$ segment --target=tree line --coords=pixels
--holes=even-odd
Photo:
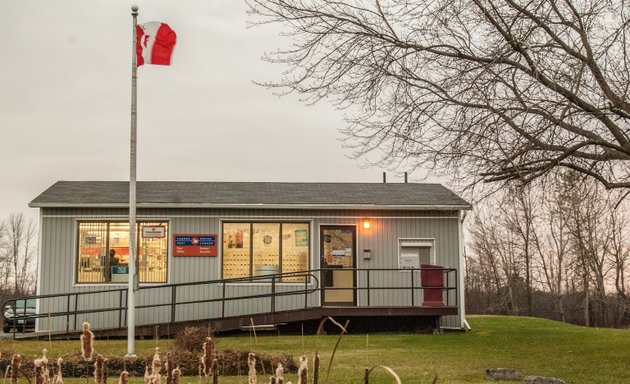
[[[559,172],[544,183],[524,186],[512,186],[488,198],[475,208],[469,227],[466,262],[466,301],[468,312],[539,316],[589,326],[605,326],[626,327],[630,325],[630,303],[627,265],[630,254],[629,203],[618,193],[607,191],[601,185],[574,172]]]
[[[22,213],[11,213],[8,218],[0,222],[0,299],[2,302],[11,297],[30,294],[34,294],[36,290],[36,276],[37,226],[31,220],[27,220]]]

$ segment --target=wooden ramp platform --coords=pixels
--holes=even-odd
[[[319,323],[322,318],[331,317],[340,322],[347,320],[352,320],[348,331],[359,330],[369,330],[373,331],[384,330],[420,330],[438,329],[440,316],[457,315],[457,307],[452,306],[430,307],[354,307],[333,306],[329,307],[318,307],[295,310],[230,317],[168,323],[138,325],[135,332],[137,338],[164,338],[174,336],[188,327],[207,327],[218,333],[245,330],[253,326],[264,326],[270,329],[273,325],[290,332],[303,326],[308,330]],[[43,332],[19,333],[15,335],[16,339],[71,339],[79,337],[80,331],[72,332]],[[94,330],[97,338],[118,337],[123,338],[127,337],[127,327]]]

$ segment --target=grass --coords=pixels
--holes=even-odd
[[[434,375],[438,375],[438,383],[487,383],[484,370],[489,367],[507,367],[519,369],[523,375],[538,375],[560,377],[570,383],[585,383],[594,384],[630,382],[630,372],[627,368],[630,360],[630,331],[580,327],[547,320],[521,317],[471,316],[468,320],[474,330],[467,333],[436,335],[402,334],[345,335],[337,351],[328,383],[361,383],[365,366],[385,365],[395,370],[405,384],[430,383]],[[218,337],[217,349],[240,349],[264,352],[284,352],[292,354],[296,360],[304,352],[308,355],[310,369],[315,348],[320,350],[322,371],[319,376],[323,379],[336,339],[335,335],[315,337],[285,336],[258,336],[257,341],[248,336]],[[20,341],[2,340],[0,350],[19,352],[24,355],[37,355],[43,347],[49,349],[49,357],[80,353],[79,341],[56,341],[51,344],[43,341]],[[96,353],[122,355],[126,352],[126,340],[96,340],[95,347]],[[137,354],[149,356],[157,344],[164,353],[173,347],[172,340],[145,340],[136,342]],[[394,383],[393,378],[384,370],[377,370],[371,376],[370,383]],[[220,377],[220,384],[247,383],[246,371],[239,377]],[[186,377],[181,383],[199,384],[197,377]],[[285,375],[285,381],[297,382],[296,375]],[[71,383],[86,383],[85,379],[65,380]],[[270,373],[266,377],[259,375],[259,382],[266,383]],[[136,378],[133,383],[140,383],[142,378]],[[116,380],[112,371],[110,381]]]

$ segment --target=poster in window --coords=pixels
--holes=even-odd
[[[308,230],[295,230],[295,246],[298,247],[308,246]]]
[[[229,231],[227,248],[235,248],[242,249],[243,245],[244,233],[242,229],[235,229],[237,230],[233,230]]]
[[[142,237],[145,238],[164,238],[166,235],[166,228],[163,226],[143,226],[142,229]]]

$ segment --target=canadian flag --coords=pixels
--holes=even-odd
[[[159,22],[150,22],[136,26],[136,42],[137,64],[138,67],[144,64],[170,65],[171,57],[176,41],[176,34],[167,24]]]

